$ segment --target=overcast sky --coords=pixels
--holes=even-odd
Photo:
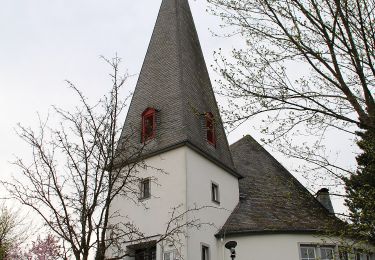
[[[116,54],[123,59],[123,65],[130,73],[136,75],[128,84],[130,90],[134,88],[146,51],[160,5],[162,0],[15,0],[0,0],[0,123],[0,172],[2,179],[17,171],[9,163],[17,155],[26,158],[30,156],[27,146],[16,136],[14,129],[18,122],[34,128],[38,119],[37,112],[46,117],[52,105],[67,108],[74,106],[76,100],[72,99],[72,93],[63,80],[67,79],[73,82],[90,98],[94,101],[104,94],[111,87],[108,76],[109,68],[99,58],[100,54],[110,58]],[[239,43],[235,38],[215,38],[208,29],[217,31],[220,20],[206,13],[206,0],[189,0],[205,57],[208,66],[213,63],[213,52],[219,48],[229,49]],[[242,127],[229,136],[229,142],[233,143],[245,134],[251,134],[257,139],[258,133],[251,127]],[[283,160],[285,166],[291,165],[287,161]]]
[[[90,98],[94,101],[104,94],[111,87],[108,76],[109,68],[98,56],[103,55],[111,59],[116,54],[123,59],[123,68],[136,75],[128,84],[129,89],[134,88],[147,48],[160,5],[162,0],[105,0],[0,0],[0,86],[1,90],[0,101],[0,136],[1,140],[0,151],[0,171],[3,176],[15,171],[8,163],[17,155],[23,156],[26,147],[16,135],[14,129],[18,122],[26,126],[36,127],[37,111],[43,116],[47,115],[53,105],[66,108],[72,107],[76,100],[72,98],[72,94],[64,80],[68,79],[73,82]],[[213,38],[209,30],[217,27],[218,19],[207,14],[205,0],[190,2],[208,65],[212,63],[212,52],[225,44],[232,47],[230,40],[218,40]]]

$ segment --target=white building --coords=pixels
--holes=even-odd
[[[124,126],[121,139],[129,154],[142,148],[142,157],[148,167],[139,172],[140,182],[134,185],[140,194],[135,201],[118,198],[112,209],[132,221],[145,234],[144,238],[125,241],[121,252],[114,252],[113,256],[127,252],[125,259],[146,260],[170,260],[174,259],[197,260],[219,260],[230,259],[230,251],[224,247],[227,241],[237,241],[236,251],[238,260],[282,259],[295,260],[332,259],[339,249],[337,240],[321,236],[321,232],[339,221],[331,214],[330,200],[325,200],[327,209],[299,183],[291,174],[251,137],[247,136],[229,146],[223,127],[189,6],[188,0],[163,0],[150,43]],[[160,239],[178,223],[182,226],[169,237],[158,243]],[[178,221],[170,223],[173,208],[175,214],[182,214]],[[330,198],[323,189],[320,198]],[[371,259],[362,254],[361,259]]]

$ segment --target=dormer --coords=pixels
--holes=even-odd
[[[206,136],[207,142],[215,147],[216,147],[216,142],[215,125],[215,120],[213,115],[211,112],[207,112],[206,114],[205,112],[205,121],[206,129],[205,127],[206,132]]]
[[[224,129],[202,52],[189,5],[188,0],[163,0],[141,71],[137,82],[121,136],[119,142],[128,148],[123,150],[124,158],[134,156],[146,144],[150,143],[147,148],[141,150],[142,157],[154,156],[184,145],[189,146],[203,156],[235,176],[239,176],[234,167]]]
[[[142,143],[146,143],[145,142],[155,138],[156,134],[156,109],[148,107],[142,114],[142,134],[141,132],[142,137],[141,139]]]

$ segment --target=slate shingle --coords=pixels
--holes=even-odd
[[[163,0],[129,110],[119,142],[119,150],[122,154],[121,158],[131,159],[133,152],[137,157],[140,149],[143,157],[152,156],[183,145],[189,146],[238,177],[245,176],[240,182],[240,192],[243,198],[218,234],[229,234],[259,232],[314,232],[322,230],[336,220],[293,176],[260,145],[248,135],[229,147],[223,127],[192,16],[189,5],[187,0]],[[141,114],[148,106],[157,109],[157,137],[144,147],[141,143]],[[202,115],[206,112],[212,112],[216,119],[217,144],[215,148],[207,143],[204,128],[204,121]],[[120,164],[126,162],[119,160],[114,163]]]
[[[188,145],[220,166],[228,170],[238,177],[235,171],[228,144],[211,84],[191,12],[187,0],[163,0],[147,52],[129,109],[118,147],[125,147],[123,157],[128,158],[131,153],[142,147],[141,141],[141,114],[148,107],[152,107],[158,110],[157,136],[144,149],[141,155],[148,157],[182,145]],[[217,141],[215,148],[207,142],[203,114],[207,112],[212,112],[215,118]]]
[[[239,181],[240,187],[241,200],[225,224],[220,231],[218,235],[228,234],[263,232],[317,232],[326,230],[334,225],[338,225],[341,223],[327,211],[304,186],[258,143],[250,136],[246,136],[230,146],[235,166],[238,171],[244,178]]]

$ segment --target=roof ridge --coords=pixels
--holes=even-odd
[[[178,57],[179,67],[179,83],[182,87],[183,83],[183,75],[182,56],[182,41],[181,37],[179,33],[177,33],[178,48],[178,52],[179,58]],[[181,25],[181,20],[182,19],[177,19],[177,30],[179,30]],[[177,5],[176,8],[176,14],[178,18],[179,18],[178,15],[182,15],[181,14]],[[186,114],[187,112],[185,108],[184,110],[182,110],[183,115],[182,115],[185,119],[187,115]],[[183,89],[179,89],[181,90],[180,93],[181,100],[183,100],[184,92],[183,94]],[[183,121],[184,126],[182,127],[186,127],[185,123],[187,122]],[[182,3],[179,1],[177,1],[178,5]],[[186,137],[187,141],[189,138],[187,135]]]

